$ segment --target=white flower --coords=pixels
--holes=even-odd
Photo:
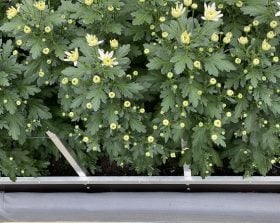
[[[102,41],[104,40],[99,41],[97,37],[95,36],[97,35],[87,34],[86,37],[87,42],[89,46],[96,46],[104,42]]]
[[[217,11],[216,8],[216,7],[215,3],[212,3],[212,5],[207,5],[205,2],[204,5],[204,16],[202,16],[203,21],[204,20],[213,21],[217,21],[224,15],[220,13],[222,12],[221,11]]]
[[[280,16],[280,11],[278,11],[275,15],[276,17]],[[280,8],[280,2],[277,2],[277,3]]]
[[[35,2],[34,5],[34,7],[41,11],[45,10],[46,8],[46,6],[45,1],[38,1],[40,2]]]
[[[102,62],[102,66],[114,67],[112,66],[117,65],[118,65],[118,61],[117,63],[116,58],[113,58],[114,51],[113,53],[113,51],[104,53],[104,50],[102,49],[98,49],[99,55],[98,60],[99,58]]]
[[[171,14],[174,18],[178,18],[184,13],[186,9],[183,4],[179,4],[177,3],[175,8],[172,7],[171,10]]]
[[[63,60],[65,61],[69,61],[74,63],[74,66],[77,66],[77,63],[79,56],[78,48],[75,48],[75,50],[70,52],[65,51],[65,53],[67,57],[67,58]]]
[[[9,7],[6,12],[8,20],[9,19],[11,19],[16,16],[19,11],[20,7],[20,5],[16,5],[16,9],[14,6]]]

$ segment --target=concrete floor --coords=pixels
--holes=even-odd
[[[83,221],[94,222],[173,222],[196,223],[280,223],[280,194],[264,193],[187,193],[165,192],[142,192],[136,193],[128,192],[123,193],[0,193],[0,222],[23,221],[72,221],[79,222]]]

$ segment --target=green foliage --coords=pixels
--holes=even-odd
[[[129,165],[139,173],[158,174],[160,165],[178,156],[181,164],[189,163],[194,173],[205,177],[214,172],[215,166],[221,167],[225,158],[234,172],[251,175],[257,172],[264,176],[276,162],[280,162],[280,85],[279,44],[280,22],[276,14],[280,9],[275,1],[252,0],[242,1],[229,0],[209,1],[196,0],[197,10],[185,5],[183,14],[174,13],[177,1],[171,0],[132,1],[128,0],[59,1],[51,0],[41,9],[34,6],[35,0],[0,1],[0,173],[11,177],[47,174],[48,160],[59,157],[57,151],[45,137],[46,130],[54,131],[74,149],[80,160],[93,174],[96,170],[98,158],[107,156],[121,167]],[[204,2],[209,3],[215,2],[223,16],[216,20],[204,20]],[[240,37],[246,37],[248,41],[242,42]]]

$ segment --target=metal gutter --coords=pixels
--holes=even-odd
[[[68,184],[77,185],[98,185],[102,184],[119,185],[132,185],[151,184],[164,185],[162,184],[171,185],[280,185],[280,177],[276,176],[267,177],[257,176],[246,178],[241,177],[243,176],[210,176],[204,179],[198,176],[187,177],[181,176],[99,176],[95,177],[93,176],[91,177],[29,177],[18,177],[16,182],[12,182],[8,177],[4,177],[0,178],[0,185],[70,185]]]

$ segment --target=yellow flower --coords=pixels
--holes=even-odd
[[[148,143],[153,143],[154,141],[154,137],[153,136],[149,136],[147,139]]]
[[[119,46],[118,40],[114,39],[112,40],[110,40],[110,44],[111,48],[114,48],[112,49],[117,48],[118,48],[118,44]]]
[[[250,32],[251,28],[250,26],[245,26],[243,30],[245,30],[243,31],[247,33]]]
[[[63,83],[61,84],[65,84],[64,85],[68,83],[68,81],[69,81],[67,77],[66,77],[64,78],[63,78],[61,82]]]
[[[124,141],[129,141],[129,137],[130,139],[129,135],[124,135],[123,138]]]
[[[172,7],[171,10],[171,15],[175,18],[179,18],[184,13],[186,9],[183,5],[184,4],[181,4],[177,3],[175,8]]]
[[[200,61],[194,61],[193,65],[194,65],[195,68],[200,69],[202,68],[201,63]]]
[[[182,43],[185,44],[189,44],[190,43],[190,39],[191,33],[189,33],[186,31],[185,31],[181,34],[180,38]]]
[[[241,6],[242,8],[243,2],[241,1],[237,1],[236,4],[236,6],[240,8]]]
[[[211,36],[211,40],[214,42],[218,42],[219,40],[219,35],[215,33],[214,32]]]
[[[168,35],[168,32],[162,32],[162,37],[164,38],[168,37],[169,33]]]
[[[45,10],[46,6],[45,1],[39,1],[34,3],[34,7],[41,11]]]
[[[168,72],[167,75],[167,76],[169,79],[173,78],[174,74],[172,72]]]
[[[108,11],[113,11],[114,9],[115,8],[111,5],[107,7]]]
[[[50,48],[44,48],[42,52],[46,55],[48,54],[50,50],[48,49]]]
[[[104,50],[100,49],[98,49],[99,55],[98,60],[99,58],[102,62],[102,66],[112,67],[119,64],[118,63],[118,61],[117,63],[116,58],[113,58],[114,51],[113,53],[113,51],[104,53]]]
[[[24,32],[27,34],[31,32],[31,28],[29,26],[25,25],[24,28]]]
[[[88,109],[92,109],[93,106],[91,102],[88,102],[86,105],[87,110]]]
[[[270,22],[270,27],[274,29],[275,28],[278,26],[278,22],[274,20]]]
[[[150,52],[151,51],[147,48],[144,49],[144,54],[149,54]]]
[[[273,58],[273,62],[279,62],[279,57],[275,56]]]
[[[248,43],[248,39],[249,38],[245,37],[242,36],[238,38],[238,42],[243,45],[247,44]]]
[[[16,9],[14,6],[9,7],[6,12],[7,18],[10,19],[11,19],[16,16],[19,11],[20,7],[19,4]]]
[[[222,12],[221,11],[217,11],[216,8],[215,2],[213,3],[211,4],[213,5],[206,5],[208,4],[204,3],[204,16],[202,16],[203,21],[204,20],[211,21],[217,21],[224,15],[220,13]]]
[[[78,85],[79,81],[79,79],[77,78],[73,78],[71,81],[72,84],[74,85]]]
[[[241,63],[241,59],[239,58],[235,58],[235,62],[236,64],[240,64]]]
[[[226,36],[223,38],[223,42],[226,44],[230,43],[231,39],[230,37]]]
[[[169,124],[169,120],[168,119],[164,119],[162,122],[164,126],[168,126]]]
[[[214,78],[211,78],[209,81],[209,82],[211,85],[215,85],[217,82],[218,81]]]
[[[252,26],[256,26],[255,27],[259,25],[259,21],[258,20],[254,20],[252,24],[254,25]]]
[[[16,45],[20,46],[20,44],[21,46],[23,42],[22,41],[22,40],[17,40],[16,43]]]
[[[94,75],[93,78],[93,82],[96,83],[96,84],[101,82],[101,80],[100,76],[96,75]]]
[[[143,108],[142,107],[139,111],[141,114],[145,113],[145,109]]]
[[[267,38],[272,39],[276,36],[275,32],[273,31],[269,31],[267,34]]]
[[[65,61],[69,61],[74,63],[74,66],[77,66],[78,58],[79,60],[79,55],[78,48],[75,48],[75,50],[70,52],[65,51],[65,53],[67,57],[67,58],[63,60]]]
[[[198,5],[195,3],[194,2],[191,6],[191,8],[195,10],[196,9],[198,8]]]
[[[73,118],[75,114],[73,113],[75,112],[69,112],[68,116],[72,118],[72,116]]]
[[[192,0],[184,0],[184,5],[187,6],[187,7],[192,5]]]
[[[173,158],[177,157],[176,156],[176,154],[174,153],[170,153],[170,157]]]
[[[124,107],[126,107],[127,108],[131,106],[131,102],[129,101],[125,101],[124,103]]]
[[[217,119],[217,120],[214,121],[214,126],[220,128],[222,124],[221,121]]]
[[[47,33],[51,32],[51,27],[50,26],[46,26],[44,30],[45,30],[46,34]]]
[[[260,61],[258,58],[254,58],[256,59],[253,59],[253,65],[259,65]]]
[[[211,135],[211,139],[214,141],[215,141],[219,138],[218,137],[216,134],[212,134],[214,135]]]
[[[161,16],[159,19],[160,22],[163,22],[167,19],[163,16]]]
[[[98,37],[97,39],[96,35],[87,34],[86,37],[87,42],[89,46],[96,46],[102,43],[103,43],[103,39],[102,41],[98,41]]]
[[[88,6],[92,5],[94,1],[95,0],[84,0],[84,3]]]
[[[189,103],[187,100],[184,100],[182,104],[183,104],[183,107],[188,107]]]
[[[110,129],[115,130],[117,127],[116,123],[111,123],[110,125]]]
[[[203,92],[200,90],[198,90],[197,93],[197,95],[201,96]]]
[[[89,138],[85,136],[85,138],[84,136],[82,141],[86,143],[89,142]]]
[[[226,115],[227,117],[231,117],[232,115],[232,113],[231,112],[227,112]]]
[[[228,91],[227,89],[227,95],[229,96],[233,96],[234,94],[233,90],[229,89]]]
[[[271,49],[271,45],[265,40],[263,40],[262,45],[262,50],[267,51]]]
[[[108,94],[109,98],[115,98],[115,93],[113,92],[109,92]]]

